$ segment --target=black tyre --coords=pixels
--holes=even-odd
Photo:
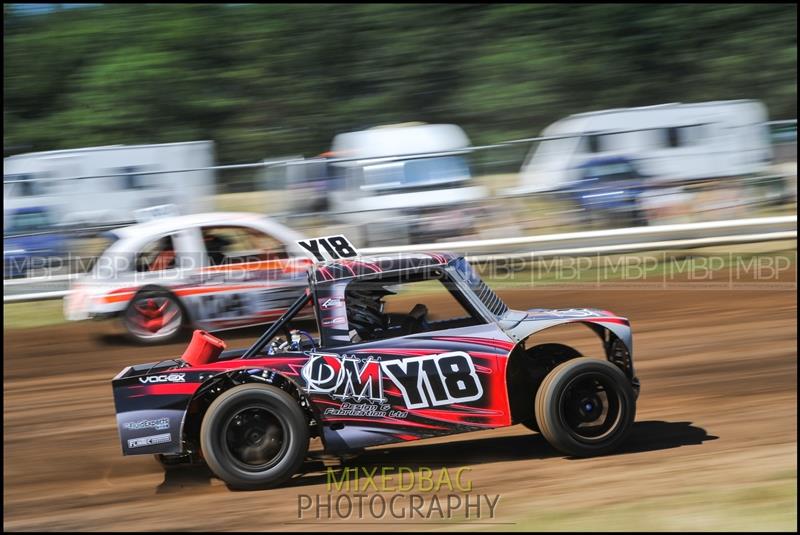
[[[122,315],[122,323],[127,337],[135,342],[143,344],[154,344],[165,343],[173,341],[182,335],[187,322],[187,316],[182,305],[172,293],[162,290],[146,290],[136,294]]]
[[[562,363],[572,359],[581,357],[581,353],[572,347],[562,344],[551,343],[537,345],[526,351],[526,357],[535,363],[535,367],[531,368],[533,373],[527,380],[535,384],[540,384],[546,374],[555,367]],[[530,413],[529,417],[521,421],[522,425],[533,431],[538,432],[540,431],[536,418],[535,411],[535,393],[531,392]]]
[[[552,446],[568,455],[582,457],[605,454],[617,448],[629,432],[635,417],[635,396],[629,380],[621,370],[608,361],[582,357],[565,362],[554,369],[547,375],[537,391],[535,407],[536,417],[541,433]]]
[[[201,449],[209,468],[221,479],[234,488],[248,489],[273,487],[279,485],[297,473],[307,454],[309,443],[308,425],[304,413],[296,401],[287,393],[276,387],[258,384],[244,384],[226,391],[211,403],[201,425]]]

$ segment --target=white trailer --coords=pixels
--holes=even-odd
[[[190,142],[132,146],[120,145],[19,154],[4,159],[4,228],[10,212],[21,208],[44,207],[50,211],[54,224],[111,224],[133,221],[137,210],[159,205],[175,205],[182,214],[212,211],[215,191],[215,174],[213,170],[167,173],[165,171],[214,167],[214,145],[212,141],[194,141]]]
[[[683,181],[743,175],[762,172],[770,165],[772,156],[766,107],[758,100],[732,100],[687,104],[675,103],[644,107],[606,110],[572,115],[548,126],[542,133],[542,137],[567,136],[559,139],[542,141],[529,154],[520,172],[520,186],[513,189],[513,193],[528,193],[552,190],[578,179],[578,167],[590,159],[609,156],[623,156],[635,162],[641,173],[666,181]]]

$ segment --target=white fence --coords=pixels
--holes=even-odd
[[[469,261],[494,261],[516,259],[527,259],[532,260],[546,257],[588,254],[616,254],[647,250],[656,250],[703,247],[717,245],[797,239],[797,215],[747,219],[627,228],[484,240],[457,241],[392,247],[377,247],[361,249],[363,255],[375,255],[403,252],[448,251],[464,253]],[[4,295],[4,303],[59,299],[69,294],[68,288],[63,290],[32,292],[14,295]],[[53,277],[41,277],[4,281],[4,288],[16,286],[56,282],[66,282],[81,275],[72,274]],[[538,250],[530,246],[539,246]],[[521,245],[524,250],[518,250]]]

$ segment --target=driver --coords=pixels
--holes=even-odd
[[[231,241],[227,238],[211,232],[209,232],[204,229],[203,234],[203,238],[205,246],[211,266],[221,265],[225,259],[225,248],[230,245]]]
[[[171,238],[167,235],[162,241],[157,255],[148,268],[151,271],[160,271],[170,269],[175,267],[175,252]]]
[[[388,318],[383,312],[385,303],[382,298],[389,294],[394,296],[395,292],[382,288],[351,288],[347,288],[347,316],[349,327],[355,331],[354,342],[380,339],[382,334],[388,327]]]

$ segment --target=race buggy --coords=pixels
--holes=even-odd
[[[622,443],[632,426],[639,389],[631,353],[631,332],[628,320],[603,310],[584,309],[511,311],[464,258],[447,254],[411,254],[333,260],[310,266],[306,292],[248,349],[226,351],[222,341],[198,329],[182,357],[126,368],[113,379],[113,390],[123,455],[154,454],[164,465],[203,462],[232,488],[264,488],[278,485],[295,475],[308,455],[310,437],[320,437],[326,454],[343,456],[366,447],[520,424],[540,432],[553,447],[569,456],[594,456],[612,451]],[[559,344],[536,344],[536,334],[547,328],[577,321],[600,336],[606,359],[586,358],[573,348]],[[296,317],[309,305],[313,307],[315,320],[296,323]]]

